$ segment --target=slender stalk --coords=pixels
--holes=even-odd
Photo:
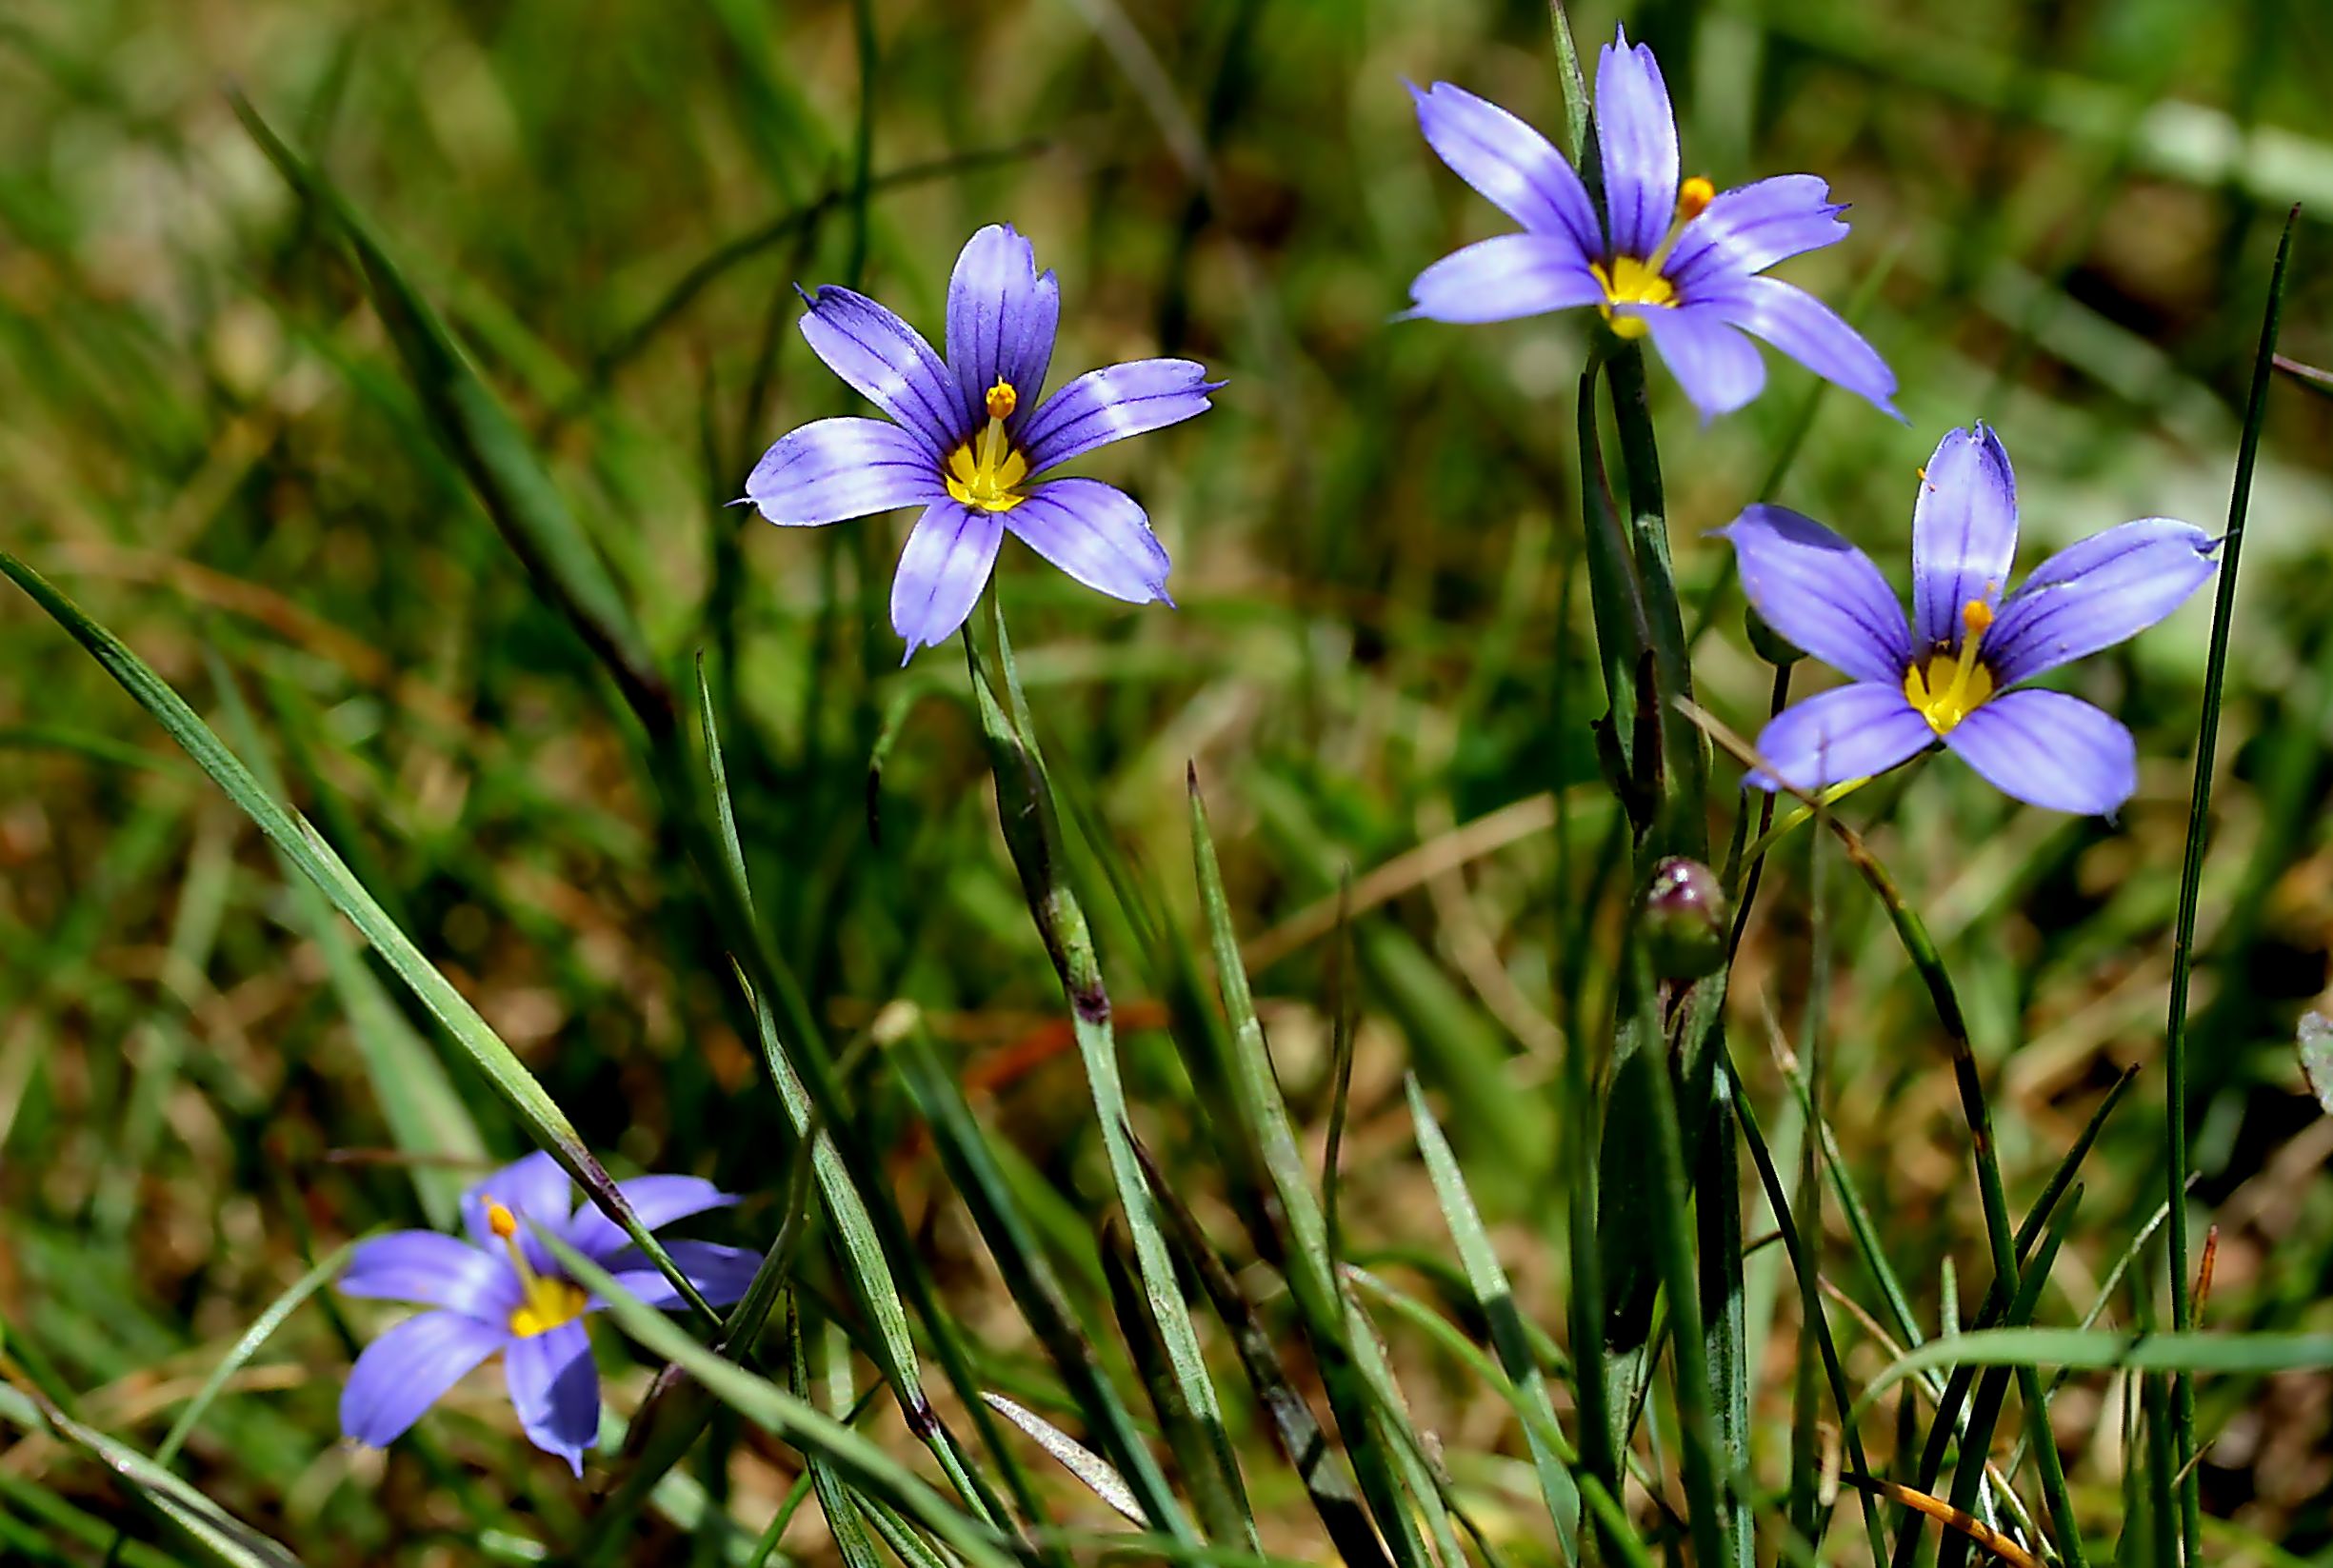
[[[1725,1500],[1728,1486],[1716,1459],[1718,1433],[1688,1211],[1688,1190],[1677,1101],[1665,1062],[1651,1050],[1642,1050],[1617,1070],[1611,1092],[1615,1121],[1648,1138],[1654,1199],[1648,1205],[1649,1249],[1667,1301],[1672,1328],[1674,1391],[1682,1435],[1680,1449],[1695,1560],[1711,1566],[1731,1563],[1729,1510]],[[1656,1007],[1653,982],[1641,947],[1632,936],[1624,960],[1630,967],[1628,1005],[1635,1010]]]
[[[1808,872],[1812,954],[1797,1073],[1805,1107],[1806,1130],[1801,1143],[1796,1219],[1809,1243],[1793,1258],[1802,1304],[1802,1329],[1795,1380],[1791,1467],[1787,1515],[1793,1529],[1809,1540],[1821,1544],[1816,1468],[1816,1366],[1808,1352],[1815,1323],[1821,1320],[1818,1246],[1823,1234],[1820,1151],[1824,1081],[1823,1062],[1831,962],[1831,930],[1826,915],[1823,841],[1819,835],[1810,841]],[[1789,674],[1786,666],[1777,670],[1776,695],[1784,694]]]
[[[2167,1161],[2168,1262],[2173,1331],[2185,1332],[2192,1325],[2185,1185],[2189,1161],[2187,1120],[2187,1010],[2203,863],[2208,836],[2211,788],[2240,558],[2279,330],[2287,264],[2300,209],[2296,204],[2288,215],[2275,259],[2251,382],[2223,543],[2178,906],[2165,1047],[2165,1138]],[[2180,1474],[2181,1539],[2186,1563],[2197,1561],[2201,1496],[2194,1469],[2194,1391],[2191,1377],[2179,1373],[2172,1383],[2174,1458]]]
[[[1727,887],[1737,889],[1735,915],[1728,945],[1728,961],[1740,948],[1762,879],[1765,859],[1762,845],[1766,844],[1778,803],[1772,791],[1762,791],[1757,815],[1757,828],[1750,847],[1739,860],[1726,865],[1724,881]],[[1769,723],[1788,706],[1792,665],[1776,665],[1770,697]]]
[[[1661,836],[1670,852],[1705,857],[1708,850],[1705,810],[1707,743],[1674,700],[1690,700],[1693,693],[1682,611],[1677,596],[1665,516],[1665,489],[1648,402],[1642,345],[1632,341],[1608,356],[1606,371],[1628,500],[1631,543],[1642,589],[1645,618],[1660,705],[1664,783]]]

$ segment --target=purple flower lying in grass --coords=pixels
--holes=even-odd
[[[1579,174],[1544,136],[1508,111],[1446,82],[1413,93],[1423,132],[1438,155],[1459,175],[1525,228],[1466,248],[1427,268],[1412,284],[1413,314],[1452,323],[1491,322],[1593,305],[1622,338],[1648,335],[1704,418],[1738,409],[1760,393],[1766,371],[1750,333],[1892,415],[1896,378],[1873,348],[1828,307],[1794,286],[1760,274],[1784,259],[1834,243],[1848,233],[1824,180],[1809,174],[1777,175],[1720,193],[1700,175],[1681,181],[1677,127],[1661,72],[1648,47],[1628,45],[1624,30],[1600,52],[1594,108],[1606,213],[1602,224]]]
[[[2004,597],[2019,529],[2014,476],[1999,438],[1984,425],[1948,432],[1924,470],[1913,519],[1914,615],[1908,626],[1896,595],[1868,557],[1824,526],[1781,506],[1752,506],[1720,534],[1733,543],[1748,600],[1779,633],[1854,682],[1799,703],[1772,721],[1756,742],[1760,757],[1791,787],[1805,791],[1886,771],[1940,741],[2002,791],[2032,804],[2075,813],[2111,815],[2136,789],[2136,744],[2124,725],[2088,703],[2051,689],[2009,689],[2054,667],[2125,640],[2167,616],[2214,572],[2217,542],[2195,526],[2162,518],[2144,518],[2104,530],[2052,556]],[[1753,773],[1751,783],[1778,788],[1771,774]]]
[[[1129,603],[1165,600],[1169,562],[1139,504],[1110,486],[1084,477],[1036,482],[1036,476],[1107,443],[1186,420],[1210,407],[1205,367],[1180,358],[1133,361],[1087,372],[1038,401],[1056,338],[1060,291],[1053,272],[1036,272],[1032,247],[1007,225],[975,232],[958,258],[948,290],[946,362],[903,320],[869,298],[831,285],[808,295],[801,330],[819,358],[891,419],[834,418],[813,422],[783,437],[761,460],[747,482],[747,496],[770,522],[817,526],[910,506],[925,507],[903,550],[891,591],[891,622],[911,654],[954,633],[970,613],[1008,530],[1079,583]]]
[[[566,1459],[580,1476],[582,1453],[596,1441],[600,1412],[598,1380],[582,1318],[605,1304],[565,1276],[527,1225],[530,1220],[605,1267],[625,1289],[651,1305],[678,1306],[679,1294],[611,1221],[590,1204],[572,1211],[569,1180],[548,1155],[538,1152],[494,1174],[466,1194],[461,1206],[469,1241],[432,1231],[398,1231],[361,1242],[339,1284],[349,1295],[415,1302],[434,1309],[404,1320],[364,1350],[352,1369],[340,1404],[343,1434],[369,1446],[385,1446],[406,1432],[452,1384],[497,1351],[504,1352],[509,1395],[528,1438],[539,1448]],[[648,1175],[618,1185],[650,1230],[737,1200],[698,1178]],[[739,1248],[678,1240],[665,1245],[710,1305],[729,1304],[742,1296],[759,1261]]]

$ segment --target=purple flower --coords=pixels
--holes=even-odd
[[[1948,431],[1923,471],[1912,525],[1913,617],[1907,625],[1899,601],[1870,559],[1827,527],[1778,506],[1752,506],[1719,534],[1732,541],[1748,600],[1780,634],[1853,680],[1792,706],[1765,728],[1756,749],[1774,774],[1752,773],[1750,783],[1809,791],[1888,770],[1940,741],[2004,792],[2032,804],[2073,813],[2110,815],[2136,790],[2136,745],[2127,728],[2096,707],[2064,692],[2011,687],[2057,666],[2121,642],[2164,618],[2213,574],[2218,542],[2194,526],[2160,517],[2131,521],[2091,536],[2052,556],[2004,597],[2019,529],[2014,476],[2000,439],[1984,425]]]
[[[1165,600],[1169,563],[1139,504],[1110,486],[1083,477],[1036,482],[1038,475],[1107,443],[1186,420],[1210,407],[1205,368],[1186,359],[1144,359],[1087,372],[1039,402],[1056,334],[1060,293],[1054,273],[1035,271],[1033,248],[1008,225],[976,231],[958,257],[948,290],[945,363],[914,329],[872,299],[832,285],[807,295],[801,331],[823,362],[890,418],[826,418],[790,432],[767,451],[747,482],[747,497],[774,524],[812,526],[915,505],[924,508],[903,549],[891,594],[891,622],[911,654],[952,634],[969,615],[1008,530],[1079,583],[1128,603]]]
[[[1524,228],[1463,248],[1426,268],[1412,284],[1413,314],[1459,324],[1504,320],[1594,305],[1620,337],[1650,337],[1693,403],[1706,418],[1742,407],[1763,389],[1765,367],[1745,330],[1892,415],[1896,378],[1873,348],[1825,305],[1791,285],[1760,274],[1778,261],[1834,243],[1848,232],[1823,179],[1806,173],[1775,176],[1720,193],[1705,177],[1680,178],[1678,132],[1668,95],[1651,50],[1628,45],[1624,30],[1600,52],[1594,107],[1606,209],[1602,223],[1576,170],[1543,135],[1505,109],[1446,82],[1413,93],[1423,133],[1453,170]]]
[[[352,1369],[340,1404],[344,1435],[376,1448],[392,1442],[460,1379],[497,1351],[504,1352],[508,1391],[526,1434],[537,1447],[566,1459],[580,1477],[582,1453],[596,1441],[600,1410],[598,1380],[581,1318],[605,1304],[565,1276],[526,1223],[552,1231],[603,1267],[628,1291],[654,1306],[680,1305],[679,1293],[606,1216],[589,1204],[573,1211],[568,1179],[548,1154],[537,1152],[501,1170],[466,1193],[461,1206],[469,1241],[431,1231],[397,1231],[357,1246],[339,1287],[349,1295],[414,1302],[432,1308],[398,1324],[365,1349]],[[649,1175],[618,1185],[650,1230],[737,1200],[698,1178]],[[665,1246],[709,1304],[727,1305],[741,1298],[759,1262],[747,1251],[702,1241],[674,1241]]]

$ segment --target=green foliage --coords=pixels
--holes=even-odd
[[[34,1],[0,26],[0,1559],[39,1563],[786,1562],[976,1568],[1116,1558],[1427,1567],[1959,1560],[1979,1537],[1903,1501],[1922,1492],[2044,1562],[2312,1561],[2328,1552],[2333,1189],[2295,1034],[2333,970],[2333,634],[2329,577],[2333,153],[2320,101],[2333,27],[2310,6],[1672,3],[1634,7],[1235,0],[1011,6],[269,1],[221,8]],[[1834,522],[1892,564],[1934,433],[1981,415],[2010,433],[2025,506],[2024,560],[2124,516],[2228,519],[2217,600],[2064,678],[2137,731],[2143,787],[2118,824],[2053,819],[1942,765],[1802,804],[1747,793],[1726,742],[1824,678],[1745,625],[1730,553],[1704,536],[1762,498]],[[898,520],[782,531],[728,504],[776,434],[858,407],[794,333],[795,283],[864,286],[936,329],[956,245],[1001,219],[1033,235],[1067,303],[1059,366],[1182,353],[1229,379],[1209,416],[1081,463],[1140,497],[1174,557],[1177,610],[1115,606],[1007,547],[968,668],[934,648],[902,670],[884,616]],[[1861,324],[1902,376],[1907,432],[1775,359],[1766,398],[1705,426],[1660,365],[1577,313],[1481,329],[1388,321],[1417,268],[1494,225],[1419,142],[1401,78],[1454,80],[1526,113],[1594,173],[1594,52],[1620,17],[1662,53],[1691,173],[1825,172],[1854,235],[1783,268]],[[360,1236],[452,1221],[464,1187],[526,1146],[545,1147],[671,1274],[610,1173],[693,1171],[744,1197],[701,1228],[766,1259],[736,1307],[653,1311],[600,1277],[606,1439],[583,1486],[526,1444],[489,1368],[381,1456],[337,1442],[337,1391],[392,1312],[327,1288]],[[1725,864],[1727,968],[1648,974],[1633,897],[1668,854]]]

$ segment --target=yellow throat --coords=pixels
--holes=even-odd
[[[985,405],[989,417],[983,427],[947,457],[943,477],[948,494],[960,504],[991,512],[1008,511],[1027,499],[1017,488],[1027,476],[1028,463],[1008,440],[1004,423],[1017,407],[1017,391],[1002,377],[986,392]]]
[[[532,1268],[517,1240],[518,1221],[509,1208],[490,1201],[488,1207],[489,1227],[505,1244],[521,1283],[522,1302],[509,1313],[508,1328],[518,1338],[532,1338],[578,1319],[587,1310],[588,1294],[568,1280],[543,1277]]]
[[[1963,608],[1964,634],[1958,654],[1937,651],[1923,665],[1915,664],[1905,674],[1904,687],[1906,698],[1940,738],[1945,735],[1994,693],[1995,681],[1988,667],[1978,658],[1982,638],[1995,619],[1989,605],[1981,600],[1970,600]]]
[[[1716,194],[1712,183],[1703,176],[1692,176],[1680,186],[1675,216],[1667,233],[1649,258],[1615,257],[1608,263],[1590,263],[1590,270],[1606,296],[1599,309],[1617,336],[1629,339],[1642,338],[1649,329],[1645,320],[1636,315],[1615,315],[1615,306],[1632,305],[1672,308],[1677,304],[1676,290],[1662,269],[1685,226],[1705,209]]]

